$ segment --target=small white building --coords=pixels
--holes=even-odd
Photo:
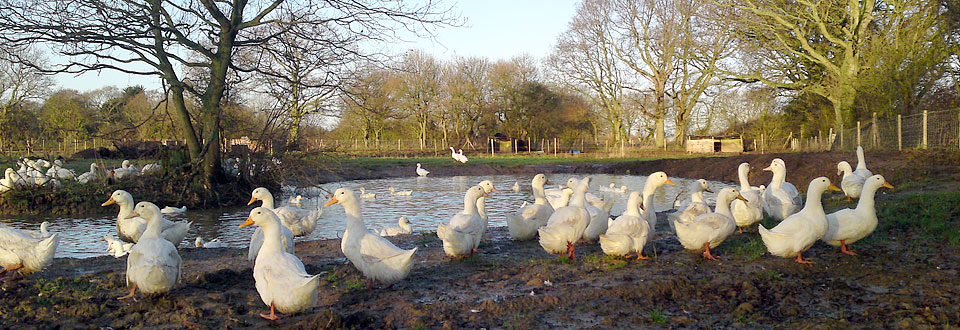
[[[726,136],[688,136],[686,143],[686,151],[693,153],[718,153],[722,152],[737,153],[743,152],[744,150],[742,138],[740,135],[730,135]]]

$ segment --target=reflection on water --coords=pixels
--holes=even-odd
[[[368,193],[376,193],[376,198],[363,200],[363,216],[368,227],[397,226],[397,219],[404,215],[410,220],[415,231],[435,231],[438,223],[447,221],[463,208],[463,193],[470,187],[485,179],[491,180],[500,192],[492,194],[485,203],[491,226],[506,226],[506,213],[515,211],[524,201],[533,202],[530,184],[533,174],[513,175],[434,177],[412,177],[353,181],[321,185],[321,189],[301,190],[295,192],[304,196],[303,208],[314,208],[326,202],[326,194],[342,186],[357,189],[363,186]],[[116,215],[104,217],[78,218],[36,217],[8,217],[1,220],[14,228],[38,229],[40,221],[50,221],[50,231],[62,233],[56,257],[88,257],[105,255],[106,243],[99,240],[103,235],[115,235]],[[207,241],[217,238],[233,247],[246,247],[254,228],[237,228],[246,218],[253,207],[243,207],[190,211],[178,216],[167,216],[174,221],[193,221],[190,233],[180,247],[191,247],[195,236],[200,235]],[[617,198],[610,214],[619,215],[624,211],[626,194],[600,191],[600,187],[606,187],[611,183],[634,190],[642,189],[646,176],[606,175],[593,175],[590,193],[607,195]],[[339,237],[344,229],[343,208],[337,205],[326,207],[314,232],[298,241]],[[679,178],[671,178],[678,186],[667,186],[658,190],[655,199],[657,211],[670,209],[678,193],[687,190],[691,180]],[[413,190],[413,196],[391,196],[388,190],[391,186],[399,190]],[[547,176],[554,183],[567,182],[568,174]],[[710,181],[711,190],[717,191],[732,185]],[[514,182],[520,182],[520,193],[510,190]],[[708,202],[713,203],[716,194],[704,193]],[[287,195],[276,200],[287,200]],[[117,206],[110,206],[116,212]]]

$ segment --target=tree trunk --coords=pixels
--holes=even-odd
[[[195,160],[200,158],[201,148],[198,137],[194,129],[188,110],[186,109],[184,97],[183,95],[184,91],[183,87],[175,85],[170,88],[173,103],[174,111],[177,124],[182,133],[182,137],[187,145],[190,156],[191,159]]]
[[[655,119],[655,147],[662,148],[665,144],[665,121],[663,117],[659,117]]]

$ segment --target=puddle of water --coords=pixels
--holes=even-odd
[[[368,227],[397,226],[397,219],[404,215],[411,221],[414,232],[435,231],[438,223],[446,222],[463,208],[463,193],[481,180],[492,180],[500,192],[492,194],[485,203],[491,226],[506,226],[506,215],[517,210],[524,201],[534,202],[529,184],[534,174],[514,175],[435,177],[411,177],[353,181],[325,184],[319,188],[283,190],[304,196],[303,208],[314,208],[327,201],[326,195],[339,187],[359,188],[364,187],[368,193],[376,193],[376,199],[363,199],[363,216]],[[81,258],[105,255],[106,243],[99,240],[105,235],[115,235],[116,215],[100,216],[86,218],[32,217],[3,217],[0,222],[16,228],[37,230],[40,222],[50,221],[50,231],[61,233],[56,257],[70,257]],[[193,221],[189,234],[180,247],[192,247],[194,238],[200,235],[207,241],[217,238],[233,247],[247,247],[253,228],[237,228],[246,218],[253,207],[239,206],[229,208],[189,211],[177,216],[167,216],[172,221]],[[598,189],[613,183],[618,186],[625,185],[631,189],[642,189],[646,176],[614,175],[593,174],[590,193],[610,195],[617,199],[610,214],[619,215],[625,210],[626,194],[602,192]],[[314,232],[297,240],[339,238],[344,228],[343,207],[334,205],[325,209]],[[678,192],[686,190],[692,180],[680,178],[671,178],[677,185],[658,189],[655,199],[657,211],[670,209]],[[413,190],[413,196],[391,196],[388,190],[391,186],[399,190]],[[554,183],[564,183],[570,174],[547,176]],[[724,183],[710,182],[711,189],[715,191],[732,186]],[[520,182],[521,192],[511,191],[514,182]],[[713,203],[716,194],[704,193],[708,202]],[[287,200],[290,196],[282,196],[279,200]],[[117,206],[111,206],[114,212]]]

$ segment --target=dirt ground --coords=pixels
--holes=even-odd
[[[803,255],[816,263],[807,266],[766,254],[754,227],[746,234],[736,234],[712,252],[722,261],[710,261],[683,250],[665,222],[660,220],[654,243],[647,246],[648,261],[604,257],[597,244],[578,245],[576,261],[560,260],[542,250],[536,241],[516,242],[509,238],[504,228],[491,228],[478,256],[461,260],[444,260],[439,239],[432,233],[409,235],[393,239],[401,248],[419,247],[410,277],[391,286],[368,288],[360,273],[340,254],[339,240],[297,242],[296,251],[311,274],[321,274],[320,299],[316,307],[297,315],[284,315],[275,323],[256,316],[266,310],[254,287],[252,264],[246,261],[244,249],[181,249],[184,277],[179,287],[167,294],[122,301],[114,299],[126,293],[124,278],[125,259],[106,257],[83,259],[60,258],[46,271],[1,284],[0,328],[89,328],[214,329],[261,328],[324,329],[639,329],[643,328],[830,329],[848,328],[941,329],[956,328],[960,322],[960,281],[957,274],[960,249],[946,243],[922,239],[911,231],[891,230],[852,245],[861,256],[842,255],[837,248],[819,243]],[[492,169],[496,171],[524,171],[645,174],[657,168],[675,176],[731,181],[738,162],[749,160],[758,174],[751,177],[758,185],[770,179],[759,172],[774,155],[747,155],[724,158],[670,160],[636,163]],[[956,188],[959,159],[953,152],[924,154],[868,155],[868,165],[899,187],[893,194]],[[835,179],[837,159],[856,160],[838,153],[780,154],[790,170],[787,178],[803,190],[802,182],[823,174]]]

